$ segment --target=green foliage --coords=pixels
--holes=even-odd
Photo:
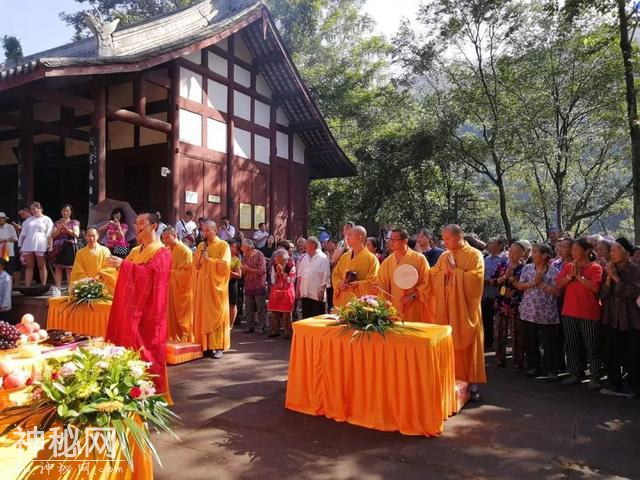
[[[12,60],[17,62],[21,60],[23,56],[22,46],[18,38],[14,36],[10,35],[4,35],[2,38],[2,43],[4,54],[6,60]]]
[[[132,23],[188,6],[196,2],[196,0],[76,0],[77,3],[87,7],[74,13],[61,12],[59,16],[67,25],[73,27],[75,40],[88,36],[90,32],[84,22],[85,16],[89,13],[97,14],[103,21],[108,22],[119,19],[121,24],[124,25]]]

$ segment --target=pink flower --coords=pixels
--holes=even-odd
[[[59,372],[62,377],[68,377],[75,374],[78,369],[76,365],[71,362],[67,362],[61,367],[60,372]]]
[[[142,393],[142,398],[147,398],[151,396],[155,395],[156,391],[154,384],[150,382],[145,381],[140,384],[140,386]]]
[[[60,378],[60,374],[57,372],[53,372],[51,375],[51,379],[54,380],[59,380]]]
[[[134,387],[130,390],[129,394],[132,398],[136,399],[141,397],[142,393],[142,391],[140,387]]]

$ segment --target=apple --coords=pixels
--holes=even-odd
[[[37,332],[38,338],[39,336],[38,340],[42,341],[47,339],[48,338],[48,334],[46,330],[41,330]]]
[[[35,342],[39,340],[39,336],[37,332],[33,332],[28,335],[28,340],[31,342]]]
[[[6,358],[8,359],[4,359],[0,360],[0,377],[2,377],[11,374],[16,368],[16,364],[13,360]]]
[[[22,333],[26,333],[26,329],[25,324],[20,323],[16,325],[16,329]]]
[[[26,324],[23,324],[23,333],[30,334],[34,332],[35,330],[34,324],[30,323]]]
[[[4,388],[8,390],[11,389],[23,387],[25,386],[28,379],[29,379],[29,375],[24,372],[20,371],[15,372],[10,374],[4,377]]]
[[[23,333],[22,333],[20,337],[16,342],[16,345],[21,345],[28,342],[28,336]]]
[[[32,314],[26,313],[28,314],[24,314],[21,319],[21,323],[25,324],[34,323],[35,321],[34,317]]]
[[[40,325],[37,323],[35,322],[31,324],[33,328],[33,331],[36,332],[40,331],[41,329]]]

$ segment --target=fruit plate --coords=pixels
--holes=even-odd
[[[16,396],[21,393],[29,387],[23,386],[9,389],[0,388],[0,410],[13,406],[22,402],[17,401]]]

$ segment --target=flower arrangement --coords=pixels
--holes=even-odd
[[[396,310],[390,301],[384,298],[373,295],[366,295],[352,300],[337,310],[338,320],[335,324],[343,327],[342,333],[346,334],[352,332],[352,341],[362,338],[363,333],[367,334],[376,333],[384,337],[389,330],[409,329],[403,323]]]
[[[71,304],[66,307],[67,308],[71,307],[73,309],[81,305],[89,305],[91,308],[91,304],[95,302],[107,302],[112,300],[112,297],[109,293],[105,284],[93,278],[87,278],[78,281],[73,284],[72,292],[67,301]]]
[[[154,458],[161,464],[157,451],[151,441],[149,431],[149,424],[178,438],[171,429],[171,423],[179,417],[170,411],[163,395],[157,394],[146,363],[141,360],[138,352],[113,345],[107,345],[101,348],[95,347],[79,348],[65,356],[47,359],[41,378],[36,380],[28,387],[31,400],[31,404],[12,407],[0,412],[0,417],[13,419],[0,436],[4,435],[17,428],[24,428],[32,417],[41,419],[37,429],[44,431],[49,430],[55,422],[60,422],[66,427],[71,425],[81,429],[89,428],[113,428],[122,451],[129,465],[133,467],[132,449],[127,437],[128,431],[141,451],[150,451]],[[136,416],[142,421],[141,425],[135,421]]]

